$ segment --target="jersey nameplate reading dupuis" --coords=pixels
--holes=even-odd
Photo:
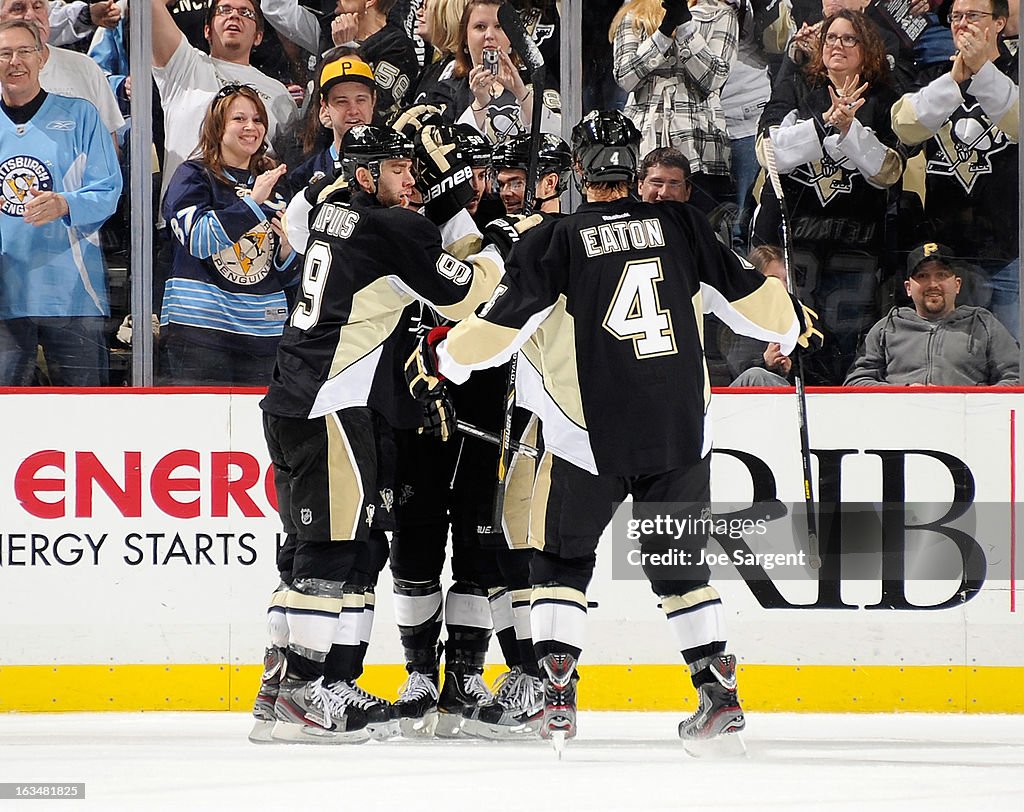
[[[360,218],[359,214],[350,208],[332,203],[325,203],[319,210],[311,229],[341,239],[349,238]]]

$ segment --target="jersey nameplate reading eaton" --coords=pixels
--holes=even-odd
[[[640,221],[630,220],[603,224],[582,229],[579,233],[588,257],[592,258],[612,253],[666,246],[661,223],[657,218],[651,218]]]

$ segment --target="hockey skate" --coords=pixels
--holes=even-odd
[[[337,694],[323,684],[323,678],[310,682],[286,679],[281,682],[275,709],[277,722],[272,733],[273,740],[282,742],[329,745],[361,743],[369,740],[369,733],[366,728],[367,716],[361,709],[347,702],[345,697]]]
[[[473,708],[463,723],[463,730],[468,734],[487,739],[504,740],[534,737],[539,731],[544,711],[544,687],[541,679],[525,673],[520,666],[516,666],[501,675],[495,685],[495,694],[492,700]]]
[[[402,736],[409,738],[429,738],[433,736],[438,722],[438,704],[439,694],[436,676],[413,670],[400,690],[399,696],[394,705]]]
[[[346,703],[359,709],[365,713],[367,718],[366,728],[371,738],[378,741],[385,741],[400,735],[400,730],[397,712],[392,703],[365,690],[353,681],[339,681],[329,685],[330,690],[343,697]]]
[[[285,667],[285,650],[276,646],[270,646],[265,650],[264,668],[260,686],[253,708],[254,724],[248,736],[249,741],[259,744],[271,743],[273,730],[276,723],[275,704],[279,693],[280,683]]]
[[[566,741],[576,736],[576,685],[578,681],[575,658],[568,654],[549,654],[542,659],[540,664],[544,675],[544,705],[543,718],[540,730],[541,738],[551,740],[560,760]]]
[[[713,658],[707,667],[715,680],[698,686],[698,707],[695,713],[679,724],[678,733],[688,754],[695,757],[733,757],[745,755],[746,750],[742,738],[738,734],[745,726],[744,715],[737,696],[736,659],[734,655],[720,655]]]
[[[462,735],[464,717],[479,705],[492,699],[491,693],[484,682],[479,672],[469,667],[455,665],[445,667],[444,681],[438,701],[438,721],[434,735],[444,738],[454,738]]]

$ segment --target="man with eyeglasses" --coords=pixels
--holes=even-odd
[[[963,282],[950,249],[937,243],[925,243],[914,250],[908,258],[905,288],[914,306],[896,308],[873,326],[867,335],[862,351],[846,379],[845,386],[918,386],[929,385],[952,386],[979,385],[998,386],[1017,385],[1019,380],[1019,361],[1017,345],[1004,326],[986,309],[955,304]]]
[[[1018,164],[1019,113],[1018,98],[1018,57],[999,39],[1008,18],[1007,0],[954,0],[950,18],[957,53],[952,61],[923,75],[924,86],[916,92],[905,94],[891,109],[894,134],[906,145],[923,149],[926,159],[924,213],[921,223],[909,223],[923,239],[946,241],[956,255],[981,269],[970,304],[987,306],[1016,339],[1019,335]]]
[[[114,211],[123,185],[115,151],[93,104],[45,91],[39,81],[46,55],[38,26],[24,20],[0,21],[0,85],[2,89],[0,121],[0,386],[24,386],[33,384],[38,346],[42,346],[51,384],[62,386],[102,386],[108,383],[108,351],[104,319],[110,315],[106,273],[98,238],[99,228]]]
[[[116,145],[116,133],[125,123],[111,89],[103,72],[96,63],[83,54],[47,44],[50,34],[49,3],[45,0],[0,0],[0,21],[19,19],[32,23],[39,30],[44,61],[40,76],[40,84],[47,92],[73,98],[80,98],[90,102],[96,107],[104,124]]]
[[[298,114],[293,98],[285,85],[261,72],[250,64],[251,51],[263,39],[264,21],[258,5],[252,0],[216,0],[209,6],[204,32],[211,48],[208,55],[189,43],[173,19],[164,0],[152,0],[152,27],[153,73],[164,108],[165,140],[161,200],[176,169],[194,151],[199,139],[199,130],[211,101],[220,88],[228,84],[247,84],[259,93],[267,110],[267,138],[272,146]]]
[[[653,150],[644,157],[639,172],[638,193],[643,201],[650,203],[669,201],[688,202],[690,195],[690,165],[685,155],[670,146]]]

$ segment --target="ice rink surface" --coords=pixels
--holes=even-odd
[[[476,741],[394,741],[332,747],[252,745],[246,739],[251,717],[236,713],[153,713],[121,714],[9,714],[0,716],[0,781],[86,782],[86,800],[0,801],[0,812],[10,809],[133,810],[243,809],[264,812],[344,812],[348,810],[458,811],[465,810],[580,810],[851,810],[1020,810],[1024,793],[1024,716],[749,714],[745,739],[749,754],[743,760],[695,760],[684,753],[674,731],[681,715],[644,713],[581,713],[578,738],[570,742],[560,763],[549,745],[539,741],[505,744]]]

